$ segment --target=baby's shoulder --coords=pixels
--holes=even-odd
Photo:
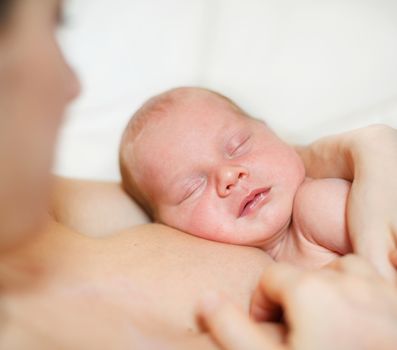
[[[345,180],[336,178],[316,179],[307,178],[299,188],[295,196],[293,210],[293,224],[296,230],[311,241],[318,242],[325,242],[336,234],[344,232],[346,224],[345,218],[347,198],[351,187],[351,183]]]
[[[294,207],[301,207],[309,206],[311,209],[315,204],[324,203],[330,201],[336,200],[347,196],[350,190],[351,182],[338,178],[330,178],[318,179],[306,178],[297,191],[295,196],[294,203]]]

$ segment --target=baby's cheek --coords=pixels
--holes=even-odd
[[[189,228],[189,232],[194,235],[202,238],[219,242],[232,243],[232,237],[229,233],[229,231],[226,224],[227,220],[222,214],[219,209],[203,204],[199,203],[193,210],[188,224]]]
[[[285,190],[296,190],[298,186],[302,183],[305,177],[305,170],[304,165],[302,161],[298,155],[292,148],[290,149],[287,148],[279,154],[279,156],[268,161],[268,165],[270,165],[271,171],[271,176],[275,181],[277,183],[283,186]]]

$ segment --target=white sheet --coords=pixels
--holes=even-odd
[[[69,24],[59,35],[67,56],[80,75],[85,91],[72,107],[62,132],[57,155],[56,172],[62,175],[102,179],[118,179],[117,150],[121,132],[131,114],[146,98],[167,88],[183,85],[199,85],[216,89],[232,97],[253,115],[264,118],[284,137],[294,142],[307,142],[322,135],[379,122],[397,126],[397,2],[393,0],[172,0],[68,0]]]

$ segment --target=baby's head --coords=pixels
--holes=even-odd
[[[203,238],[222,242],[260,247],[271,242],[274,237],[290,223],[294,196],[305,175],[302,161],[294,150],[275,135],[264,122],[251,118],[233,102],[220,94],[199,88],[179,88],[164,93],[151,99],[140,108],[130,121],[123,136],[120,152],[120,164],[124,187],[148,212],[157,221]]]

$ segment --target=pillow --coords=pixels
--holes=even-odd
[[[72,107],[62,132],[57,157],[56,172],[62,175],[100,179],[119,180],[117,151],[121,133],[131,115],[147,98],[168,88],[184,85],[200,85],[220,91],[233,99],[254,116],[265,119],[288,141],[305,143],[323,135],[376,123],[386,123],[397,128],[397,2],[390,0],[325,0],[321,1],[269,0],[220,0],[216,1],[194,0],[135,1],[125,0],[69,0],[67,9],[69,24],[60,34],[60,40],[67,56],[81,77],[84,92]]]

